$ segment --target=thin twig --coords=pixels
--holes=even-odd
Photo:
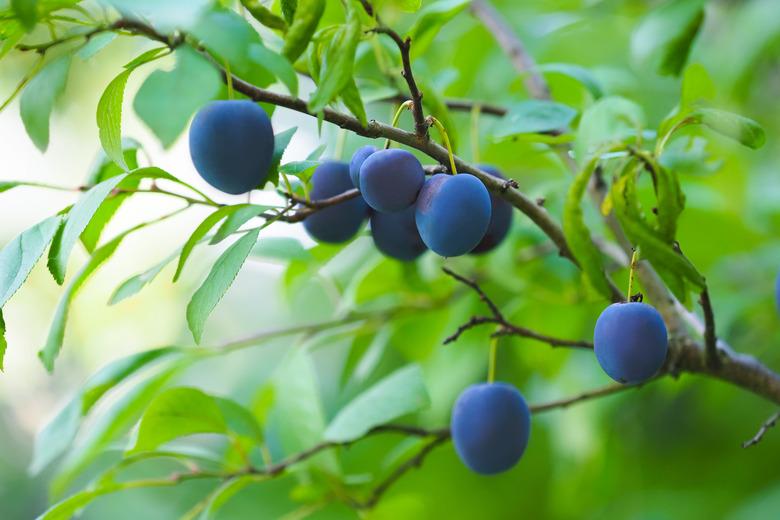
[[[704,316],[705,328],[704,332],[705,352],[708,364],[713,368],[717,368],[720,364],[720,360],[717,345],[717,340],[714,314],[708,290],[706,288],[701,292],[700,301]]]
[[[769,429],[775,426],[780,418],[780,410],[774,414],[762,424],[757,433],[750,439],[742,443],[742,448],[747,448],[752,446],[760,442]]]

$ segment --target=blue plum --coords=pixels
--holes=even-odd
[[[196,169],[205,181],[217,189],[230,194],[242,194],[262,186],[267,180],[274,152],[274,136],[270,119],[264,110],[254,102],[246,100],[214,101],[199,110],[192,122],[189,134],[189,144],[191,157]]]
[[[399,149],[378,150],[366,158],[362,164],[359,175],[359,184],[361,192],[368,205],[377,211],[386,212],[394,212],[401,211],[413,205],[425,180],[425,173],[419,161],[414,155],[407,151]]]
[[[371,231],[375,245],[384,255],[403,261],[413,261],[423,254],[427,249],[420,236],[415,223],[415,208],[411,207],[400,212],[388,213],[374,212],[371,217]]]
[[[489,193],[483,184],[476,177],[463,173],[458,175],[437,174],[428,179],[420,192],[416,206],[416,223],[422,240],[431,250],[444,257],[460,256],[469,252],[483,239],[491,218],[491,203]]]
[[[500,196],[494,193],[490,192],[491,206],[492,212],[489,226],[484,236],[480,242],[471,252],[473,254],[479,254],[491,251],[503,242],[511,226],[513,215],[513,206]],[[505,180],[507,178],[501,174],[499,170],[494,167],[486,165],[480,165],[480,169],[499,179]]]
[[[643,382],[655,375],[664,363],[668,348],[668,340],[666,327],[662,318],[656,309],[649,305],[638,302],[612,304],[603,311],[596,322],[594,333],[594,348],[597,359],[603,370],[612,378],[622,383],[633,384]]]
[[[521,458],[527,446],[530,433],[530,411],[523,397],[515,387],[506,383],[488,383],[469,386],[459,397],[454,406],[451,419],[451,432],[456,451],[463,463],[474,472],[485,475],[491,475],[505,471],[513,467]]]
[[[346,242],[354,236],[359,230],[368,216],[369,209],[362,197],[358,196],[338,204],[321,209],[307,217],[304,221],[304,228],[311,237],[319,242],[336,243]],[[333,161],[325,161],[317,167],[311,179],[312,187],[310,194],[312,200],[319,200],[335,196],[353,188],[349,174],[349,167],[346,163]]]
[[[368,145],[360,148],[353,154],[349,165],[350,173],[350,177],[355,188],[360,189],[360,181],[359,179],[360,169],[362,165],[367,158],[378,150],[375,146]]]

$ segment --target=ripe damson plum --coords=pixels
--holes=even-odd
[[[417,198],[419,192],[425,181],[425,174],[421,164],[415,156],[407,151],[399,149],[378,150],[366,158],[362,164],[359,175],[359,184],[361,192],[368,205],[377,211],[386,212],[394,212],[401,211],[413,205]]]
[[[427,247],[443,257],[459,256],[470,252],[483,238],[488,228],[491,217],[491,203],[489,193],[483,184],[473,175],[462,173],[457,175],[437,174],[428,179],[420,192],[416,206],[416,222],[420,235]]]
[[[377,248],[385,255],[403,261],[413,261],[423,254],[427,249],[420,236],[415,221],[415,208],[411,207],[400,212],[392,213],[373,212],[370,220],[372,237]]]
[[[474,472],[485,475],[491,475],[509,470],[520,460],[527,446],[530,433],[530,411],[523,397],[515,387],[506,383],[484,383],[470,386],[459,396],[454,406],[451,419],[451,434],[457,454],[464,464]]]
[[[479,254],[489,252],[501,244],[507,235],[512,223],[513,213],[513,206],[508,202],[497,194],[490,192],[491,206],[492,213],[489,226],[484,236],[477,246],[470,252],[473,254]],[[494,167],[486,165],[480,165],[480,169],[499,179],[505,180],[506,178]]]
[[[359,177],[360,169],[363,163],[367,158],[378,150],[375,146],[367,145],[356,150],[352,157],[349,165],[350,173],[350,177],[355,188],[360,189],[360,184]]]
[[[362,197],[358,195],[357,197],[341,202],[335,205],[320,209],[307,217],[304,221],[304,227],[308,234],[316,241],[330,243],[340,243],[345,242],[352,238],[359,230],[368,216],[369,209]],[[319,200],[329,198],[340,194],[353,188],[349,173],[349,167],[346,163],[334,161],[325,161],[317,167],[311,179],[312,188],[310,194],[311,200]]]
[[[597,359],[602,368],[611,378],[622,383],[634,384],[643,382],[655,375],[664,363],[668,347],[667,331],[663,319],[656,309],[647,304],[638,302],[612,304],[603,311],[596,322],[594,333],[594,348]]]
[[[214,187],[228,194],[242,194],[262,186],[267,180],[274,150],[274,136],[270,119],[264,110],[254,102],[246,100],[220,100],[208,104],[197,113],[192,122],[189,135],[189,144],[191,157],[196,169],[205,181]]]

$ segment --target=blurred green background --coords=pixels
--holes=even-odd
[[[686,376],[535,417],[528,451],[518,467],[490,479],[469,473],[448,443],[397,484],[367,518],[517,518],[756,519],[780,517],[780,432],[770,432],[761,444],[745,451],[740,447],[775,407],[740,389],[700,377]],[[690,172],[681,172],[688,203],[678,233],[683,250],[708,278],[721,338],[780,370],[780,324],[772,297],[780,250],[780,184],[778,178],[780,119],[780,20],[777,0],[712,0],[689,61],[702,64],[714,78],[719,106],[756,119],[767,131],[767,145],[753,152],[711,134]],[[53,375],[46,374],[35,353],[43,343],[60,291],[41,264],[5,310],[9,347],[0,384],[0,510],[2,519],[32,518],[46,508],[49,473],[31,478],[27,473],[33,437],[89,375],[112,359],[157,345],[191,344],[183,308],[219,251],[200,249],[182,284],[170,284],[171,267],[139,295],[111,307],[105,303],[117,284],[169,255],[208,212],[196,209],[132,237],[82,292],[72,307],[63,354]],[[290,380],[308,386],[327,419],[360,388],[407,361],[422,364],[433,405],[417,419],[430,427],[446,425],[453,400],[462,389],[486,376],[488,330],[473,330],[446,348],[440,342],[471,314],[485,312],[472,294],[459,293],[435,309],[381,323],[347,327],[310,339],[288,338],[195,366],[178,381],[249,404],[294,347],[306,345],[315,360],[310,373],[295,372]],[[284,264],[253,257],[209,321],[204,342],[212,345],[289,323],[309,323],[333,317],[350,308],[371,308],[379,302],[411,302],[456,289],[438,270],[444,261],[429,252],[412,268],[381,258],[365,235],[343,248],[316,246],[313,260]],[[628,97],[644,107],[648,128],[654,128],[679,101],[680,79],[659,76],[641,49],[655,34],[636,30],[645,16],[662,2],[627,0],[531,0],[494,2],[540,64],[565,63],[587,67],[606,93]],[[585,290],[575,269],[542,246],[545,238],[518,212],[510,239],[489,257],[448,260],[445,264],[461,273],[476,273],[513,322],[561,337],[590,338],[594,322],[604,303]],[[94,114],[101,91],[124,63],[149,46],[136,39],[120,39],[87,63],[75,60],[65,94],[54,115],[49,152],[40,155],[23,130],[16,102],[0,114],[0,180],[21,179],[76,186],[83,182],[99,150]],[[433,44],[414,64],[419,78],[443,95],[507,104],[526,98],[522,82],[486,30],[466,10],[444,27]],[[590,353],[556,349],[516,338],[500,343],[498,378],[517,384],[531,404],[568,396],[609,382]],[[548,147],[522,140],[497,142],[490,137],[495,120],[484,114],[479,121],[481,161],[497,165],[532,197],[543,197],[557,217],[571,177]],[[222,518],[356,518],[344,506],[302,507],[301,498],[322,489],[293,475],[248,487],[220,512]],[[176,518],[201,497],[209,483],[197,482],[171,489],[131,491],[98,499],[82,518]],[[132,96],[153,66],[130,77],[123,133],[144,144],[151,161],[225,202],[242,201],[209,190],[190,164],[185,137],[164,150],[131,110]],[[20,188],[0,196],[2,242],[74,200],[72,194]],[[275,131],[299,127],[285,160],[302,159],[322,143],[331,158],[339,154],[338,133],[327,124],[318,136],[316,121],[279,109],[273,116]],[[405,444],[386,438],[370,439],[340,454],[346,472],[356,479],[395,459]],[[151,195],[130,200],[109,227],[114,233],[177,207],[163,198]],[[590,92],[569,76],[548,73],[554,99],[580,110],[593,102]],[[381,358],[352,387],[341,385],[342,371],[352,351],[377,348]],[[0,97],[6,97],[29,68],[33,56],[12,53],[0,68]],[[370,45],[362,44],[357,76],[362,87],[377,81]],[[471,158],[469,114],[456,114],[460,155]],[[267,236],[292,236],[313,247],[300,226],[275,225]],[[369,117],[389,121],[392,107],[378,102],[369,106]],[[303,413],[297,387],[291,382],[288,414]],[[393,13],[384,21],[403,31],[414,17]],[[347,135],[342,158],[366,141]],[[72,263],[82,264],[87,254],[79,250]]]

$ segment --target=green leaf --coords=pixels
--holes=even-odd
[[[286,32],[288,28],[287,23],[284,18],[279,17],[268,8],[262,4],[260,0],[241,0],[241,4],[246,8],[250,15],[263,25],[269,28]]]
[[[663,4],[645,17],[634,32],[631,41],[631,51],[635,58],[640,61],[650,62],[659,74],[666,75],[679,75],[685,65],[692,46],[704,19],[704,5],[707,0],[672,0]]]
[[[177,251],[162,261],[143,272],[133,276],[124,281],[114,292],[110,298],[108,304],[113,305],[118,303],[138,293],[147,285],[151,283],[164,268],[181,253]]]
[[[414,59],[422,55],[427,49],[443,26],[469,5],[470,0],[441,0],[429,4],[419,12],[414,24],[409,31],[408,35],[411,39],[412,43],[410,51],[410,56]]]
[[[64,92],[71,63],[71,55],[63,55],[47,64],[27,85],[21,95],[20,106],[21,117],[27,132],[35,145],[40,151],[45,152],[49,143],[50,116],[57,98]]]
[[[340,411],[328,426],[324,434],[325,440],[333,442],[347,442],[361,437],[374,427],[391,421],[401,416],[422,410],[431,404],[426,388],[422,371],[418,365],[410,365],[397,371],[386,377],[369,389],[359,395]]]
[[[757,149],[761,147],[765,144],[766,140],[765,132],[759,124],[753,120],[730,112],[708,108],[700,108],[694,112],[689,116],[693,123],[701,124],[722,135],[732,139],[752,149]]]
[[[282,13],[287,23],[291,24],[294,18],[297,7],[297,0],[280,0],[281,7]]]
[[[122,489],[122,483],[114,483],[95,489],[86,490],[76,493],[54,505],[35,519],[38,520],[69,520],[74,517],[77,513],[94,500],[100,496],[118,491]]]
[[[86,61],[94,56],[114,40],[118,35],[114,32],[105,32],[92,36],[89,40],[76,54],[81,60]]]
[[[545,133],[559,131],[566,129],[577,114],[576,110],[560,103],[542,100],[529,100],[513,104],[509,107],[507,113],[496,125],[494,131],[494,136],[500,139],[509,138],[520,134],[537,133]]]
[[[199,108],[219,95],[222,84],[217,70],[193,49],[188,46],[183,46],[176,50],[177,63],[171,71],[156,70],[148,76],[136,95],[133,106],[136,112],[158,138],[165,149],[170,147],[186,127],[191,117]]]
[[[204,502],[199,503],[189,512],[180,518],[180,520],[193,520],[196,518],[200,518],[204,520],[211,518],[232,498],[238,493],[249,485],[264,477],[256,475],[245,475],[228,479],[210,493]]]
[[[682,108],[690,108],[705,102],[713,100],[716,94],[716,89],[713,81],[704,66],[695,62],[686,67],[683,77],[681,92],[681,100],[680,104]]]
[[[288,19],[290,26],[285,36],[285,41],[282,49],[282,53],[289,61],[294,63],[306,49],[314,34],[325,9],[326,4],[325,0],[299,0],[294,8],[291,3],[282,3],[283,12]],[[291,18],[289,12],[294,12],[295,16]]]
[[[576,155],[581,164],[585,163],[592,154],[607,144],[634,140],[644,126],[644,115],[642,109],[635,103],[624,98],[615,96],[608,96],[600,99],[583,112],[579,125],[575,147]]]
[[[234,281],[247,257],[258,238],[259,229],[255,229],[248,232],[228,248],[219,258],[204,282],[193,296],[187,307],[187,322],[196,342],[199,343],[201,338],[206,319]]]
[[[268,237],[258,241],[251,253],[254,256],[281,260],[285,262],[295,260],[308,261],[313,258],[310,252],[304,248],[302,244],[297,239],[286,237]]]
[[[5,337],[6,327],[2,310],[0,307],[0,371],[4,371],[4,359],[5,353],[7,349],[7,341]]]
[[[291,63],[285,57],[270,50],[261,44],[254,44],[249,49],[249,57],[258,65],[264,68],[271,74],[278,78],[287,89],[292,96],[298,96],[298,79],[297,74]]]
[[[55,459],[63,454],[76,436],[82,420],[102,396],[132,375],[158,360],[183,352],[177,347],[165,347],[134,354],[111,362],[92,376],[76,394],[44,428],[36,435],[32,460],[29,470],[32,474],[38,474]]]
[[[0,252],[0,309],[5,306],[8,301],[26,280],[35,265],[51,242],[61,222],[61,216],[52,216],[23,232],[6,245]]]
[[[159,395],[151,402],[141,418],[136,442],[129,454],[152,450],[164,443],[179,437],[200,433],[225,433],[227,428],[220,409],[212,397],[195,388],[181,387],[170,389]]]
[[[219,397],[212,397],[215,403],[219,409],[223,418],[227,428],[231,433],[248,439],[257,444],[263,443],[263,433],[257,421],[252,413],[246,408],[233,400]]]
[[[61,285],[64,280],[68,260],[72,251],[80,236],[100,206],[112,191],[125,179],[127,175],[120,175],[108,179],[93,187],[82,196],[69,212],[63,224],[62,230],[58,233],[49,253],[48,267],[56,282]]]
[[[348,0],[346,4],[347,8],[347,17],[345,25],[338,30],[328,44],[324,53],[324,57],[320,74],[320,81],[308,104],[309,110],[313,113],[319,113],[327,105],[339,96],[348,85],[353,76],[353,66],[355,59],[355,53],[362,33],[360,17],[358,10],[363,8],[355,0]]]
[[[611,298],[611,291],[609,281],[604,270],[601,253],[592,240],[589,228],[586,224],[581,206],[581,202],[591,177],[601,158],[597,155],[588,163],[576,177],[570,187],[564,204],[563,217],[563,231],[573,255],[579,263],[585,276],[593,287],[606,298]]]
[[[546,74],[561,74],[576,80],[588,90],[593,98],[597,99],[601,98],[604,94],[602,86],[593,74],[587,68],[577,65],[565,63],[549,63],[538,66],[539,70]]]
[[[267,206],[252,204],[233,205],[234,210],[228,214],[225,220],[211,239],[209,243],[213,245],[218,243],[239,230],[245,223],[269,210],[274,208],[274,206]]]
[[[350,78],[346,86],[341,93],[341,98],[345,105],[350,111],[360,122],[363,127],[367,127],[367,116],[360,92],[355,82],[354,78]]]
[[[453,150],[457,150],[460,140],[458,128],[453,119],[449,109],[445,101],[438,93],[438,89],[432,85],[423,78],[419,78],[418,82],[423,94],[423,104],[431,114],[442,123],[448,135]]]
[[[307,160],[303,161],[298,161],[289,163],[282,165],[279,169],[280,172],[286,175],[292,175],[297,177],[304,182],[308,182],[316,169],[320,162],[311,160]]]
[[[35,27],[38,17],[37,8],[38,0],[11,0],[11,6],[15,14],[27,31],[31,31]]]
[[[297,129],[297,127],[293,127],[274,135],[274,149],[271,166],[269,169],[269,177],[267,182],[269,182],[275,186],[277,186],[279,181],[279,166],[284,153]]]

